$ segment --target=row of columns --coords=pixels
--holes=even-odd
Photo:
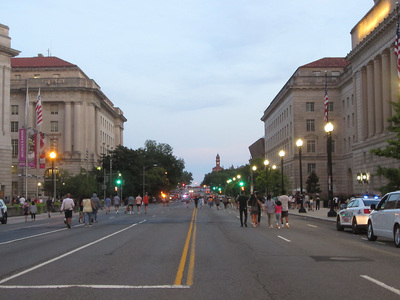
[[[363,118],[362,133],[363,140],[370,138],[383,132],[387,126],[387,118],[392,117],[392,110],[390,101],[396,101],[397,93],[397,59],[392,46],[390,49],[386,49],[383,53],[377,56],[364,67],[361,70],[361,101]]]

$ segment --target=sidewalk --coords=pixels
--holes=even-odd
[[[25,216],[15,216],[11,217],[8,217],[7,220],[7,224],[11,224],[24,223],[25,221]],[[64,213],[57,212],[53,212],[52,214],[51,212],[51,218],[64,219]],[[47,213],[36,214],[36,222],[40,220],[48,219],[49,218]],[[28,215],[27,222],[33,223],[35,222],[31,220],[31,215]],[[75,212],[74,215],[75,217]]]
[[[336,217],[328,217],[328,213],[330,210],[330,208],[325,208],[323,207],[319,210],[310,211],[306,210],[308,212],[304,213],[299,213],[299,210],[297,209],[289,209],[289,215],[295,215],[305,217],[319,219],[334,222],[336,222]]]

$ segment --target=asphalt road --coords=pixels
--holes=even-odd
[[[400,261],[400,249],[395,248],[392,240],[369,242],[364,235],[353,235],[350,231],[336,232],[335,223],[301,216],[290,216],[290,228],[267,229],[265,216],[259,228],[240,227],[236,209],[219,210],[204,208],[195,210],[192,203],[188,209],[182,202],[174,202],[170,206],[150,205],[148,214],[100,214],[99,222],[88,228],[79,223],[75,214],[72,229],[65,229],[62,215],[54,214],[51,219],[42,216],[35,222],[10,219],[8,225],[0,225],[0,299],[7,299],[332,299],[398,299],[400,295],[400,284],[398,280]]]

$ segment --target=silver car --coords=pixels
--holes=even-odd
[[[2,199],[0,199],[0,221],[2,224],[6,224],[7,222],[7,207]]]
[[[340,210],[337,216],[337,220],[336,225],[338,231],[343,231],[346,227],[352,229],[353,234],[359,233],[360,229],[367,229],[368,219],[371,211],[370,208],[372,204],[377,205],[379,202],[379,198],[373,198],[365,197],[363,198],[355,198],[350,201],[344,209]]]
[[[400,191],[396,191],[387,194],[384,196],[376,207],[370,207],[375,210],[370,214],[368,222],[367,236],[369,241],[375,241],[378,237],[382,237],[386,238],[393,239],[396,247],[400,247]]]

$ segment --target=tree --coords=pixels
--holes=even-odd
[[[395,137],[387,140],[388,145],[384,148],[373,149],[369,152],[377,156],[382,157],[394,158],[398,160],[400,159],[400,102],[391,102],[393,109],[396,113],[391,117],[386,120],[392,124],[387,127],[388,131],[393,132]],[[377,175],[382,176],[388,179],[388,184],[378,189],[383,193],[399,189],[400,177],[400,172],[399,168],[387,168],[378,166]]]
[[[308,177],[307,181],[306,182],[306,187],[307,193],[313,194],[314,193],[320,193],[321,191],[320,189],[319,178],[315,172],[313,170]]]

